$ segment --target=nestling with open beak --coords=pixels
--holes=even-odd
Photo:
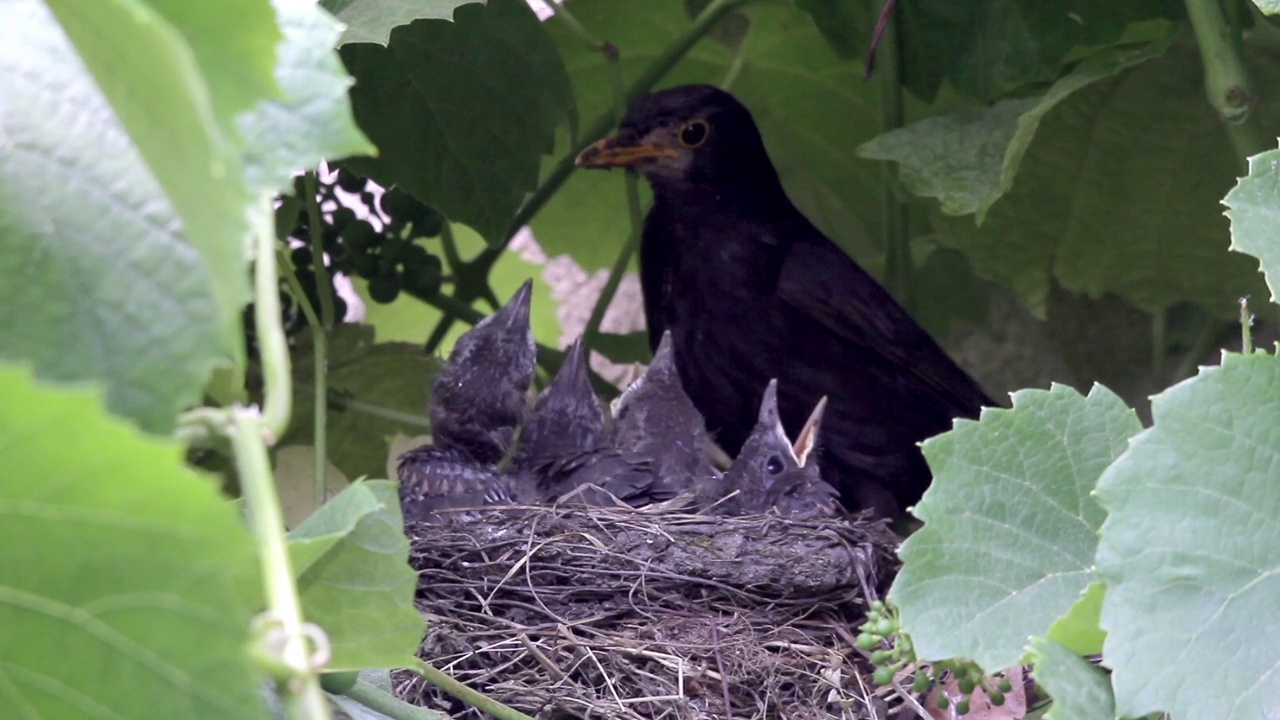
[[[816,452],[820,427],[827,400],[821,399],[796,437],[794,444],[789,440],[781,423],[777,405],[777,380],[771,380],[764,393],[759,412],[758,421],[739,454],[725,474],[725,482],[730,491],[737,489],[740,495],[727,501],[728,511],[738,514],[763,514],[774,512],[786,517],[801,519],[835,516],[839,506],[838,491],[822,479]]]

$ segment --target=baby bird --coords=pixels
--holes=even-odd
[[[794,445],[788,440],[779,415],[777,403],[777,379],[771,380],[764,393],[757,422],[744,444],[741,451],[725,474],[725,483],[729,490],[739,490],[739,495],[725,503],[728,511],[737,514],[760,514],[775,512],[783,516],[799,519],[835,516],[839,506],[839,492],[822,478],[815,454],[819,430],[826,404],[826,397],[821,399],[798,434]]]
[[[724,494],[721,476],[707,455],[711,444],[704,419],[682,387],[670,333],[665,332],[651,362],[643,375],[629,386],[618,400],[614,410],[613,442],[619,448],[654,460],[662,487],[674,494],[693,487],[699,505],[716,500]]]
[[[452,353],[437,374],[433,384],[430,411],[433,428],[433,442],[402,454],[398,463],[401,505],[406,523],[432,518],[435,511],[515,502],[512,482],[495,468],[509,448],[526,407],[525,397],[534,375],[536,348],[529,322],[532,282],[526,282],[503,307],[459,338]]]
[[[602,410],[590,384],[586,351],[581,336],[569,347],[564,363],[555,377],[539,396],[521,433],[515,464],[518,475],[518,493],[547,503],[570,498],[592,505],[613,505],[613,500],[603,493],[583,486],[591,483],[630,505],[640,506],[671,497],[656,486],[654,465],[645,458],[621,452],[609,443]]]

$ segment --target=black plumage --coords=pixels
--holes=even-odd
[[[784,430],[778,410],[776,381],[771,381],[764,391],[756,423],[735,460],[725,474],[725,484],[729,491],[738,491],[724,505],[729,512],[762,514],[772,512],[795,518],[829,517],[837,513],[839,505],[838,491],[822,478],[817,448],[820,427],[827,399],[820,400],[792,443]]]
[[[683,86],[645,96],[629,111],[618,133],[581,153],[577,164],[587,167],[628,167],[646,176],[654,192],[654,204],[646,219],[641,246],[641,277],[651,344],[656,347],[664,331],[671,331],[683,385],[721,446],[736,454],[754,427],[763,389],[772,377],[782,381],[779,409],[785,428],[797,431],[820,396],[829,396],[823,471],[850,508],[867,507],[882,516],[896,516],[927,488],[930,474],[916,443],[949,428],[953,417],[976,417],[982,405],[993,404],[975,381],[959,368],[883,287],[815,227],[789,201],[749,111],[729,94],[711,86]]]
[[[526,397],[535,372],[536,348],[529,321],[532,284],[527,281],[503,307],[461,336],[433,381],[430,411],[433,429],[433,442],[400,455],[397,466],[401,501],[406,521],[421,521],[439,510],[510,502],[516,499],[510,479],[501,475],[495,467],[508,451],[526,408]]]
[[[653,459],[664,487],[676,492],[692,487],[700,505],[724,495],[720,474],[710,460],[709,452],[712,443],[705,428],[705,421],[685,392],[679,377],[676,358],[669,333],[664,333],[651,362],[643,375],[629,386],[617,401],[614,412],[613,440],[616,447]]]
[[[532,486],[534,499],[546,502],[572,500],[594,505],[612,505],[612,498],[586,485],[594,485],[628,504],[639,506],[668,498],[657,485],[654,465],[648,459],[621,452],[610,444],[601,407],[591,387],[585,347],[581,337],[572,344],[558,373],[539,396],[521,431],[516,460],[518,493]]]

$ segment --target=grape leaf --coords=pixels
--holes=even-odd
[[[347,26],[339,44],[356,43],[376,43],[384,46],[388,44],[390,33],[394,28],[420,19],[451,20],[457,8],[468,3],[482,3],[486,0],[320,0],[320,5],[333,14]]]
[[[1275,200],[1280,194],[1280,150],[1272,150],[1249,158],[1249,174],[1238,181],[1222,202],[1230,208],[1226,213],[1231,223],[1231,249],[1237,252],[1249,254],[1261,261],[1261,267],[1274,302],[1280,299],[1280,243],[1276,242],[1275,229],[1280,221],[1280,204]]]
[[[314,476],[315,447],[311,445],[277,446],[273,456],[273,475],[286,527],[295,528],[316,510]],[[333,498],[350,485],[350,480],[331,461],[325,460],[325,500]]]
[[[244,355],[239,327],[240,311],[250,297],[245,269],[248,191],[238,155],[242,143],[232,123],[235,115],[256,101],[280,94],[272,73],[279,34],[267,0],[238,0],[210,5],[168,0],[153,4],[139,0],[106,0],[90,3],[50,0],[49,5],[156,179],[164,189],[182,221],[185,236],[207,266],[200,276],[210,285],[217,301],[223,351],[237,360]],[[73,52],[59,57],[48,54],[40,66],[74,63]],[[104,233],[100,230],[89,236],[96,241]],[[138,91],[144,77],[146,92]]]
[[[1002,98],[1029,84],[1054,81],[1063,67],[1093,52],[1104,52],[1111,46],[1124,41],[1133,24],[1145,21],[1166,27],[1186,14],[1182,4],[1173,0],[1143,0],[1119,3],[1102,0],[1079,0],[1050,4],[1032,0],[997,0],[981,3],[957,3],[946,0],[920,0],[896,5],[895,17],[899,26],[902,83],[918,96],[931,101],[945,79],[964,93],[985,101]],[[871,0],[795,0],[798,8],[810,13],[832,48],[844,58],[859,58],[867,55],[877,19],[884,3]]]
[[[1280,587],[1280,493],[1276,492],[1275,475],[1280,449],[1280,359],[1259,352],[1252,355],[1225,354],[1222,363],[1153,397],[1153,427],[1134,438],[1128,451],[1104,473],[1097,488],[1100,500],[1110,513],[1103,527],[1097,556],[1098,574],[1109,586],[1100,622],[1108,634],[1104,647],[1120,716],[1135,717],[1160,709],[1176,720],[1243,720],[1276,715],[1280,693],[1280,630],[1272,620]]]
[[[957,420],[953,430],[924,442],[923,450],[935,478],[914,512],[926,525],[905,541],[898,552],[904,564],[890,591],[890,599],[900,608],[902,623],[922,658],[970,657],[986,668],[1003,668],[1019,663],[1028,637],[1042,634],[1076,602],[1092,579],[1098,529],[1105,515],[1091,494],[1100,472],[1125,449],[1127,439],[1142,428],[1134,412],[1108,389],[1096,384],[1087,397],[1064,385],[1054,385],[1049,391],[1021,390],[1013,395],[1013,409],[984,409],[979,421]]]
[[[236,578],[255,563],[251,537],[209,479],[183,466],[183,447],[175,442],[144,436],[126,423],[103,412],[100,392],[37,386],[27,370],[0,366],[0,466],[5,469],[0,488],[0,628],[0,704],[9,716],[49,718],[91,717],[265,718],[246,650],[254,598],[239,592]]]
[[[1129,24],[1149,20],[1179,20],[1185,13],[1181,3],[1167,0],[1115,3],[1108,0],[1075,0],[1069,3],[1043,3],[1036,0],[1004,0],[960,6],[947,0],[931,0],[900,5],[904,52],[902,73],[909,88],[924,98],[931,98],[944,78],[962,92],[987,102],[1004,97],[1027,85],[1056,80],[1064,66],[1079,58],[1074,53],[1083,46],[1105,47],[1121,41]]]
[[[791,199],[827,235],[864,262],[874,259],[879,230],[880,166],[857,158],[856,147],[878,134],[875,88],[860,81],[861,65],[837,60],[807,17],[784,5],[763,4],[750,8],[750,27],[739,58],[722,43],[703,40],[662,80],[662,87],[688,83],[720,83],[734,67],[738,68],[730,90],[750,108]],[[570,253],[589,272],[611,264],[629,231],[621,173],[576,173],[533,221],[534,231],[550,255]],[[617,46],[625,83],[632,83],[690,23],[680,0],[654,0],[642,4],[621,0],[598,0],[573,6],[575,18],[593,34]],[[563,25],[550,20],[548,29],[556,39],[572,79],[580,116],[589,120],[612,113],[614,105],[609,65],[600,52],[587,47]],[[568,142],[562,142],[557,153],[567,153]]]
[[[381,476],[384,471],[390,438],[398,432],[423,433],[423,425],[374,416],[362,411],[341,406],[341,398],[346,397],[381,408],[426,420],[430,385],[438,365],[418,344],[374,342],[374,328],[365,325],[339,324],[330,334],[331,341],[327,384],[332,398],[335,394],[340,401],[330,404],[327,417],[328,459],[349,478]],[[314,368],[308,330],[299,340],[294,369],[295,405],[290,428],[280,440],[285,445],[314,443]]]
[[[145,430],[164,433],[172,429],[178,411],[197,402],[210,371],[226,351],[218,342],[230,307],[218,301],[210,282],[211,268],[179,233],[179,221],[147,166],[47,10],[35,0],[17,0],[0,5],[0,73],[9,78],[0,112],[6,150],[0,153],[0,302],[0,356],[33,360],[39,377],[62,380],[101,379],[105,384],[110,411],[135,419]],[[220,269],[226,278],[243,276],[243,257],[236,256]]]
[[[1067,614],[1058,619],[1048,631],[1047,638],[1061,644],[1079,656],[1101,654],[1105,636],[1099,624],[1101,609],[1105,596],[1105,584],[1096,581],[1089,584],[1081,597]]]
[[[412,659],[422,639],[425,623],[413,604],[418,576],[408,565],[408,545],[394,481],[365,481],[353,484],[290,533],[290,551],[306,618],[325,629],[334,653],[327,669],[342,670],[402,667]]]
[[[902,184],[915,195],[939,198],[943,212],[953,215],[975,214],[980,225],[989,207],[1012,187],[1015,175],[1044,115],[1074,92],[1094,82],[1163,54],[1173,36],[1171,32],[1161,40],[1143,47],[1117,50],[1092,56],[1050,87],[1044,95],[1000,101],[989,107],[965,109],[954,113],[931,117],[879,136],[858,149],[862,157],[899,162]]]
[[[340,25],[311,0],[273,0],[284,38],[278,48],[279,61],[275,71],[277,80],[285,95],[280,99],[264,100],[237,119],[238,128],[249,143],[245,166],[248,184],[252,189],[273,191],[286,188],[289,179],[295,172],[314,167],[324,158],[336,159],[352,155],[376,152],[355,124],[347,91],[352,82],[333,49],[340,32]]]
[[[1054,700],[1045,720],[1114,720],[1116,716],[1114,707],[1115,703],[1109,680],[1105,672],[1062,645],[1047,638],[1035,637],[1028,648],[1032,656],[1036,679],[1049,693]]]
[[[1046,115],[1021,164],[1017,183],[991,207],[980,229],[969,218],[934,217],[934,228],[944,243],[965,253],[980,276],[1011,286],[1035,312],[1043,313],[1052,277],[1068,290],[1098,298],[1110,292],[1151,313],[1188,300],[1217,313],[1233,312],[1237,299],[1261,287],[1251,260],[1222,251],[1228,246],[1227,224],[1217,207],[1236,175],[1235,153],[1220,122],[1203,110],[1202,65],[1194,43],[1179,41],[1162,57],[1075,92]],[[1251,75],[1261,84],[1280,82],[1280,56],[1258,44],[1245,56]],[[1265,127],[1280,127],[1280,102],[1264,97],[1258,112]]]
[[[572,114],[573,102],[569,81],[555,47],[531,9],[521,0],[490,0],[486,5],[470,4],[457,9],[454,21],[422,20],[394,29],[388,47],[365,43],[344,45],[340,53],[357,82],[351,93],[357,121],[379,148],[377,159],[352,159],[350,167],[386,186],[396,184],[456,222],[469,224],[491,243],[503,241],[513,215],[537,183],[541,156],[553,148],[555,127]]]

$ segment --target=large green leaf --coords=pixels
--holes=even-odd
[[[1013,409],[985,409],[979,421],[957,420],[954,430],[926,441],[923,448],[935,479],[914,512],[926,525],[901,545],[903,567],[889,592],[921,657],[935,660],[969,656],[986,668],[1004,668],[1020,662],[1028,636],[1046,634],[1053,623],[1076,603],[1092,579],[1098,529],[1105,514],[1091,494],[1102,471],[1124,450],[1128,438],[1142,429],[1135,413],[1105,387],[1095,386],[1086,398],[1065,385],[1054,385],[1049,391],[1021,390],[1013,395]]]
[[[0,704],[7,718],[260,718],[265,716],[249,667],[251,600],[235,591],[235,579],[255,562],[250,535],[210,481],[183,466],[183,448],[175,442],[145,437],[119,419],[105,415],[98,392],[37,387],[26,370],[0,366],[0,473],[0,678]]]
[[[118,0],[121,6],[135,13],[154,14],[180,36],[180,42],[186,45],[207,90],[213,112],[222,128],[229,128],[235,116],[266,98],[279,97],[280,89],[276,83],[277,46],[283,38],[273,6],[274,0],[220,0],[216,3],[194,3],[189,0]],[[55,0],[51,5],[67,5],[66,0]],[[86,50],[77,39],[77,46],[83,54]],[[64,12],[55,10],[61,20]],[[88,52],[97,53],[101,48],[94,48]],[[115,72],[104,67],[104,73]]]
[[[1116,716],[1114,707],[1115,703],[1108,677],[1105,672],[1057,642],[1041,637],[1032,638],[1029,648],[1035,668],[1036,679],[1050,694],[1054,702],[1045,720],[1114,720]]]
[[[943,212],[953,215],[976,214],[979,225],[990,206],[1012,187],[1015,175],[1044,115],[1074,92],[1092,83],[1162,54],[1172,38],[1170,34],[1161,40],[1141,47],[1098,54],[1081,63],[1070,73],[1055,83],[1043,95],[1000,101],[988,107],[967,109],[952,113],[928,118],[880,136],[858,149],[864,158],[897,161],[904,186],[916,195],[938,198]]]
[[[375,43],[386,45],[393,28],[421,19],[452,20],[455,9],[462,5],[486,0],[320,0],[320,5],[333,14],[347,26],[342,35],[341,44],[352,43]]]
[[[272,72],[278,35],[268,0],[242,0],[213,4],[172,0],[150,3],[140,0],[105,0],[91,3],[52,0],[48,2],[73,44],[182,220],[185,236],[202,257],[206,266],[203,276],[211,283],[221,326],[220,340],[226,353],[238,358],[242,353],[239,329],[240,310],[250,297],[245,269],[248,194],[238,154],[240,142],[232,123],[236,114],[256,102],[279,94]],[[57,63],[73,62],[71,57],[61,57]],[[104,234],[101,229],[92,236],[95,240]],[[27,31],[23,25],[12,32]]]
[[[1176,720],[1241,720],[1275,716],[1280,706],[1280,627],[1274,622],[1277,598],[1280,594],[1280,500],[1275,472],[1280,460],[1280,359],[1265,353],[1249,355],[1225,354],[1221,367],[1210,368],[1152,398],[1153,427],[1134,439],[1129,450],[1103,474],[1097,490],[1108,513],[1098,550],[1098,573],[1109,586],[1100,622],[1108,634],[1104,648],[1121,717],[1137,717],[1160,709]]]
[[[245,166],[248,183],[252,189],[273,191],[285,188],[290,177],[298,171],[315,167],[322,158],[335,159],[376,151],[355,125],[348,94],[351,81],[333,49],[340,32],[340,25],[311,0],[273,0],[284,38],[278,49],[279,59],[275,72],[285,97],[261,102],[238,119],[238,126],[249,145]]]
[[[470,225],[491,243],[501,242],[517,209],[537,183],[541,157],[553,148],[555,128],[571,115],[573,104],[569,81],[555,47],[540,22],[523,0],[490,0],[486,5],[468,4],[455,11],[455,21],[422,20],[394,29],[388,47],[368,43],[348,44],[341,49],[343,60],[357,80],[351,95],[359,124],[380,149],[379,158],[352,160],[352,167],[385,185],[396,184],[455,221]]]
[[[144,161],[47,10],[36,0],[16,0],[0,5],[0,73],[8,78],[0,113],[6,148],[0,157],[0,356],[32,360],[40,377],[63,380],[99,379],[105,382],[108,407],[157,433],[169,431],[179,410],[196,402],[211,369],[225,354],[218,341],[229,306],[219,303],[210,280],[211,268],[179,232],[179,221]],[[235,275],[243,275],[243,261],[234,258]],[[223,274],[230,277],[232,258],[228,258]]]
[[[411,660],[422,639],[425,623],[413,604],[418,576],[408,565],[408,547],[394,481],[365,481],[350,486],[290,533],[290,550],[306,619],[323,627],[332,645],[333,657],[327,669],[340,670],[401,667]]]
[[[437,368],[437,361],[425,353],[421,345],[405,343],[375,343],[373,326],[340,324],[330,334],[330,340],[327,384],[330,392],[381,408],[426,419],[431,380]],[[356,410],[330,407],[327,418],[328,458],[349,478],[380,477],[385,471],[389,440],[398,432],[415,434],[427,431],[423,426],[380,417]],[[287,445],[313,443],[314,381],[310,341],[305,334],[300,343],[294,368],[295,404],[290,428],[280,441]]]
[[[1017,184],[991,207],[981,229],[971,219],[936,216],[934,226],[946,243],[966,253],[979,275],[1012,287],[1034,311],[1043,312],[1052,277],[1069,290],[1097,297],[1111,292],[1147,311],[1159,311],[1188,300],[1216,312],[1230,312],[1239,296],[1251,294],[1260,286],[1252,261],[1223,251],[1228,247],[1227,224],[1217,203],[1231,186],[1236,173],[1235,152],[1220,122],[1204,109],[1201,60],[1192,42],[1177,42],[1165,56],[1075,92],[1046,115],[1021,164]],[[1249,69],[1260,86],[1280,81],[1280,55],[1251,45]],[[1280,103],[1266,97],[1258,111],[1266,127],[1279,127]]]
[[[1280,222],[1280,150],[1272,150],[1249,158],[1249,174],[1240,180],[1223,201],[1229,208],[1227,215],[1231,223],[1231,249],[1254,256],[1259,260],[1273,301],[1280,300],[1280,246],[1275,231]]]
[[[837,60],[807,17],[784,5],[761,4],[749,8],[750,23],[731,90],[751,109],[790,197],[809,218],[838,243],[866,262],[876,254],[870,238],[878,236],[880,166],[857,157],[856,148],[877,133],[876,89],[860,81],[861,65]],[[576,173],[533,222],[539,241],[552,254],[569,252],[590,271],[610,265],[630,230],[621,174]],[[593,34],[617,46],[625,82],[633,82],[691,22],[680,0],[653,0],[642,4],[623,0],[569,0],[576,18]],[[553,19],[548,21],[573,80],[580,115],[587,121],[612,112],[614,104],[609,65],[600,52],[584,47],[579,37]],[[721,83],[735,65],[735,51],[715,40],[704,40],[662,81],[662,86],[696,82]],[[730,16],[730,22],[739,22],[743,16]]]

